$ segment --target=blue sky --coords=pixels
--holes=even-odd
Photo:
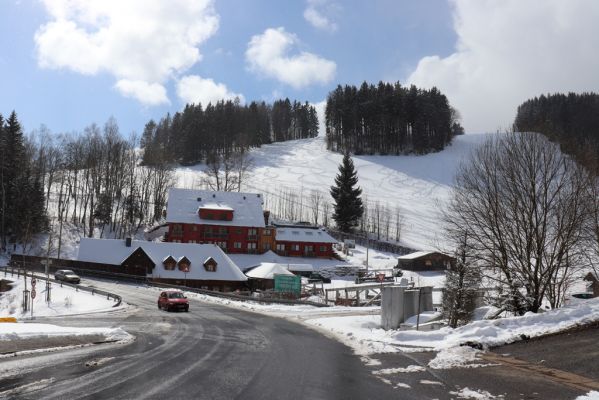
[[[516,0],[423,0],[343,0],[164,0],[3,0],[0,6],[0,112],[4,115],[15,109],[28,132],[44,124],[54,132],[77,132],[93,122],[102,124],[109,116],[115,116],[123,133],[140,132],[147,121],[181,109],[186,102],[239,96],[246,101],[286,97],[318,103],[338,84],[357,84],[382,80],[439,87],[462,114],[467,131],[494,130],[509,126],[517,105],[532,96],[551,91],[597,91],[599,87],[597,46],[599,3],[591,0],[531,0],[524,2]]]

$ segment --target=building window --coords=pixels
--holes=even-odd
[[[212,257],[208,257],[210,258],[206,259],[203,265],[204,265],[206,271],[209,272],[216,272],[217,267],[217,263]]]
[[[255,243],[248,243],[248,250],[255,250],[257,248],[257,244]]]
[[[271,230],[269,229],[264,229],[263,231],[263,235],[266,236],[270,236],[271,234]]]
[[[204,233],[207,235],[212,235],[212,227],[205,227],[204,229]]]
[[[327,247],[325,246],[320,246],[320,252],[325,252],[327,251]]]
[[[279,251],[285,251],[285,245],[283,244],[277,244],[276,246],[276,250]]]
[[[294,244],[292,245],[291,246],[291,251],[299,251],[300,249],[300,248],[299,244]]]
[[[189,240],[188,243],[193,243],[193,244],[197,243],[196,240]]]
[[[248,235],[255,235],[257,234],[257,230],[255,228],[251,228],[249,229],[248,230]]]
[[[266,251],[271,250],[271,244],[269,243],[264,243],[263,246],[263,250]]]
[[[197,225],[192,225],[192,231],[195,231],[193,232],[197,231]]]
[[[241,249],[242,247],[242,243],[240,242],[234,242],[234,248],[237,249]]]
[[[240,228],[236,228],[235,230],[235,234],[240,235],[243,233],[242,229]]]
[[[223,241],[218,241],[220,242],[216,242],[216,243],[221,249],[226,251],[227,247],[227,242]]]
[[[172,235],[175,236],[181,236],[183,233],[183,228],[181,224],[173,224],[172,227]]]

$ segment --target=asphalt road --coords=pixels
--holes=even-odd
[[[52,319],[52,323],[73,326],[120,326],[137,337],[134,342],[124,345],[107,344],[72,350],[0,360],[0,393],[7,398],[38,399],[327,399],[388,399],[397,395],[390,386],[382,384],[347,347],[301,325],[285,320],[192,300],[189,313],[169,313],[156,309],[157,291],[103,282],[95,285],[119,294],[134,307],[127,310],[98,314]],[[416,394],[403,398],[420,398]],[[46,322],[40,318],[35,322]]]
[[[503,399],[572,399],[589,391],[583,379],[598,379],[596,339],[599,332],[597,327],[493,349],[494,360],[479,360],[479,367],[433,370],[427,366],[436,353],[396,353],[370,355],[376,362],[368,367],[344,345],[302,325],[286,320],[203,302],[191,299],[190,313],[169,313],[157,309],[158,290],[120,284],[87,280],[84,284],[91,284],[121,295],[132,306],[124,310],[36,321],[72,326],[119,326],[137,337],[130,344],[107,344],[0,360],[0,398],[23,399],[456,399],[470,390]],[[424,367],[420,372],[380,374],[381,369],[414,366]],[[509,363],[514,360],[521,362],[516,366]]]

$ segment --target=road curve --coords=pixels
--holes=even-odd
[[[137,338],[130,344],[107,344],[72,350],[0,360],[0,397],[28,399],[263,399],[385,399],[397,397],[397,392],[376,378],[347,347],[308,328],[289,321],[217,305],[204,303],[191,299],[190,313],[169,313],[156,309],[157,291],[132,285],[87,280],[82,284],[89,284],[120,295],[133,306],[126,310],[79,316],[36,320],[60,325],[81,326],[120,326]],[[418,398],[418,394],[407,391],[402,393],[402,399]]]

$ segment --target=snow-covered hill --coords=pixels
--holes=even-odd
[[[402,242],[407,246],[419,249],[435,248],[442,242],[439,210],[448,199],[455,172],[462,159],[469,154],[471,150],[489,138],[490,134],[470,134],[456,137],[452,145],[441,152],[422,156],[354,156],[354,162],[358,172],[359,182],[371,205],[377,202],[392,207],[399,206],[402,213]],[[252,150],[251,154],[255,167],[248,182],[245,186],[245,190],[253,192],[280,193],[281,188],[292,188],[308,197],[310,191],[314,189],[327,192],[333,181],[342,158],[340,154],[327,151],[324,137],[317,137],[268,145]],[[177,170],[179,187],[188,188],[198,187],[201,181],[203,165],[199,165],[192,167],[182,167]]]

